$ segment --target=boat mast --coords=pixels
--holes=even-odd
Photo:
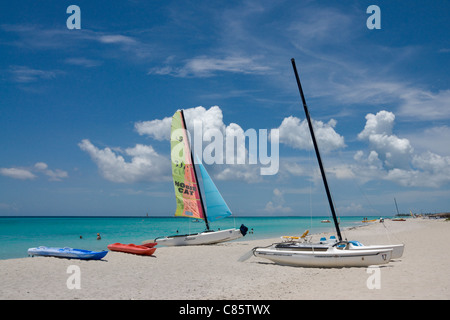
[[[395,197],[394,198],[395,205],[396,207],[397,215],[399,216],[400,215],[399,212],[397,203]]]
[[[315,136],[312,124],[306,102],[303,92],[296,66],[294,58],[291,59],[291,60],[295,75],[298,87],[301,97],[304,109],[308,123],[310,132],[313,142],[314,147],[319,165],[328,200],[331,211],[333,218],[337,234],[339,241],[342,241],[342,238],[335,211],[327,181],[321,158]]]
[[[203,211],[204,219],[206,226],[206,230],[208,231],[210,230],[206,212],[203,201],[200,188],[195,166],[193,158],[192,152],[187,133],[187,127],[185,122],[183,110],[180,110],[181,114],[181,118],[183,123],[184,128],[186,131],[186,135],[188,147],[189,147],[190,153],[191,162],[195,177],[197,184],[198,191],[202,208]]]

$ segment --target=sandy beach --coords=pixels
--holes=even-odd
[[[237,260],[255,246],[266,246],[281,239],[273,239],[246,241],[238,241],[211,246],[179,247],[158,247],[154,257],[140,256],[110,251],[103,261],[86,261],[41,257],[4,260],[0,261],[0,299],[56,299],[99,300],[121,299],[204,300],[211,299],[260,300],[327,299],[450,299],[450,221],[416,218],[401,222],[386,220],[384,224],[376,222],[344,231],[343,236],[350,240],[358,240],[365,244],[405,243],[404,257],[379,268],[379,288],[369,288],[367,283],[372,274],[365,268],[351,268],[331,269],[291,267],[274,264],[268,260],[252,257],[244,262]],[[74,265],[79,267],[80,288],[68,289],[67,281],[72,275],[67,269]],[[313,240],[318,240],[321,235],[313,235]]]

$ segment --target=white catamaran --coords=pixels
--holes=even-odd
[[[322,241],[318,243],[314,243],[294,241],[283,242],[273,244],[267,247],[259,247],[253,248],[253,255],[273,261],[280,264],[307,267],[359,267],[384,264],[388,263],[391,259],[401,257],[403,253],[404,244],[392,245],[375,245],[365,246],[356,241],[343,241],[334,207],[315,136],[312,124],[301,85],[294,59],[292,59],[292,64],[307,120],[327,196],[338,238],[338,240]]]
[[[230,210],[217,188],[201,162],[197,160],[203,185],[203,197],[199,187],[197,172],[193,159],[189,142],[183,110],[179,110],[172,116],[171,135],[171,150],[172,170],[176,201],[177,206],[175,216],[187,217],[204,220],[207,229],[201,233],[165,236],[154,239],[143,241],[143,244],[155,242],[162,245],[171,246],[201,245],[218,243],[237,239],[246,235],[248,228],[243,225],[238,229],[234,228],[230,229],[214,231],[210,229],[209,222],[218,220],[231,215]]]

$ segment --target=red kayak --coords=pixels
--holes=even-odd
[[[149,242],[151,243],[147,243],[140,245],[142,246],[150,248],[152,248],[157,245],[157,242]]]
[[[135,254],[140,255],[152,255],[156,250],[156,248],[151,248],[144,246],[132,244],[130,244],[114,243],[107,246],[108,249],[112,251],[116,251]]]

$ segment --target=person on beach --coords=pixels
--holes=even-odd
[[[101,240],[101,237],[99,233],[97,233],[97,240]]]

